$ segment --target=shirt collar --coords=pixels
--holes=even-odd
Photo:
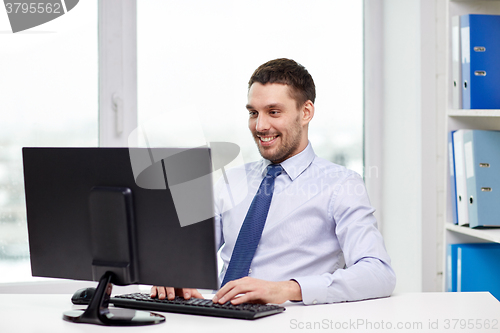
[[[297,154],[280,163],[286,173],[292,181],[296,179],[312,162],[316,156],[310,142],[304,150]],[[272,162],[266,159],[262,159],[261,168],[261,173],[264,178],[267,172],[267,167]]]

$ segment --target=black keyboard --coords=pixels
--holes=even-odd
[[[173,300],[152,298],[147,294],[143,293],[132,293],[111,297],[110,301],[114,306],[142,310],[169,312],[198,315],[243,319],[255,319],[283,312],[286,308],[275,305],[270,305],[246,303],[233,305],[229,302],[222,304],[215,303],[211,300],[194,298],[187,300],[181,297],[177,297]]]

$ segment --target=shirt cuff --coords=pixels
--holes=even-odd
[[[296,278],[291,279],[295,281],[300,285],[302,297],[302,302],[306,305],[327,303],[327,285],[323,276],[317,275],[319,276],[311,276]]]

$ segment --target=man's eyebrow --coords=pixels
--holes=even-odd
[[[283,104],[281,103],[272,103],[265,106],[264,105],[264,109],[270,109],[279,108],[283,108]],[[248,104],[247,103],[246,108],[249,110],[253,110],[255,109],[252,105]]]

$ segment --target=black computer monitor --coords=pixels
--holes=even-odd
[[[179,187],[186,183],[188,190],[181,194],[181,202],[177,202],[177,206],[196,213],[201,197],[204,207],[209,203],[213,212],[210,147],[189,149],[171,148],[23,148],[24,173],[31,266],[33,276],[95,281],[100,281],[93,299],[87,310],[91,314],[66,316],[65,320],[115,325],[134,325],[159,322],[154,316],[144,322],[136,318],[132,320],[128,319],[111,320],[112,315],[106,315],[111,283],[120,285],[135,284],[144,284],[213,289],[218,288],[217,267],[213,214],[207,214],[206,209],[187,222],[177,213],[174,192],[179,196]],[[203,216],[205,220],[195,221],[196,216]],[[192,179],[195,185],[188,185]]]

